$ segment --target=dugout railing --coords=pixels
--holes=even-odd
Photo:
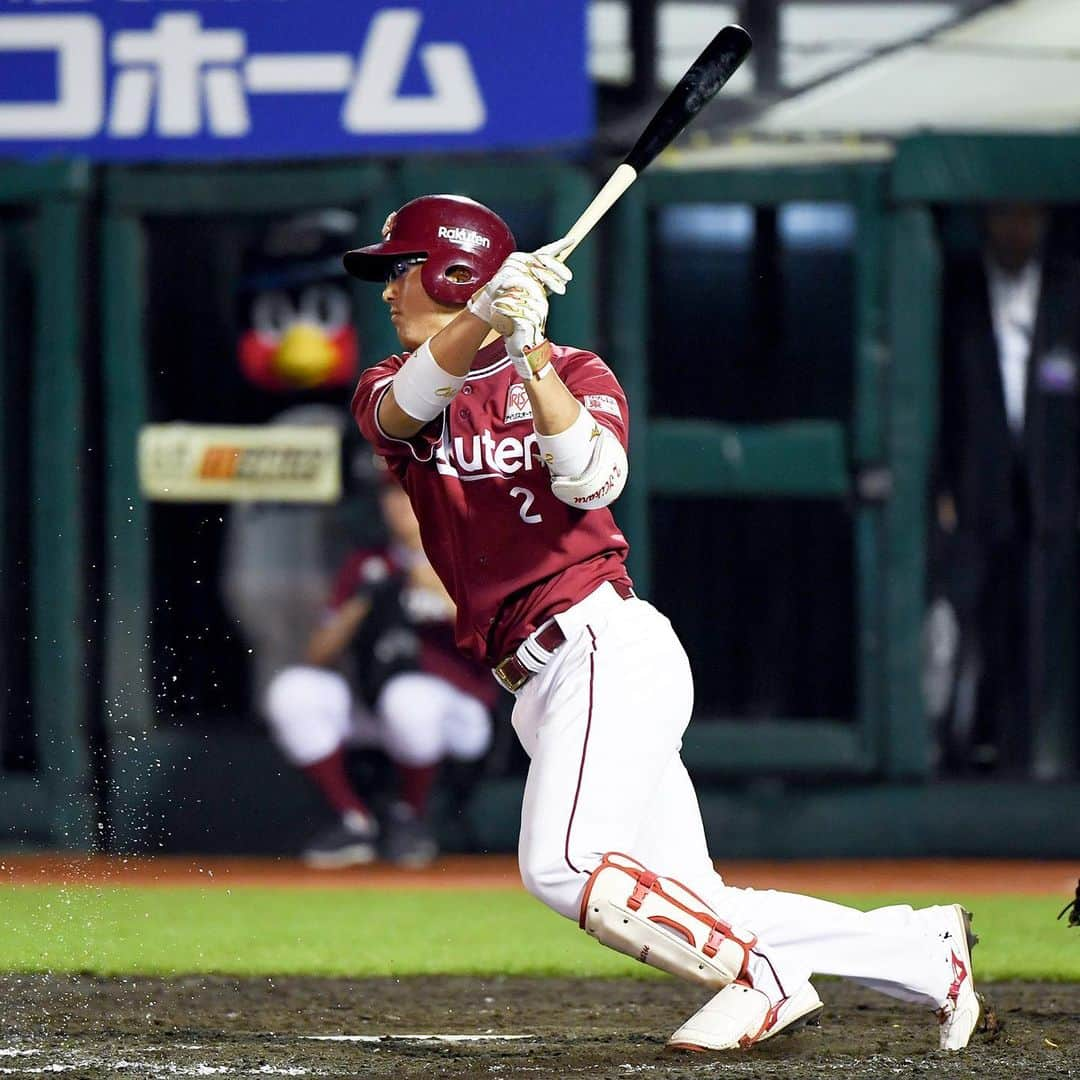
[[[94,616],[92,598],[87,595],[87,517],[93,497],[92,460],[87,453],[84,364],[86,209],[91,183],[90,169],[80,161],[0,167],[0,429],[5,465],[0,472],[0,540],[2,544],[3,716],[0,725],[0,842],[21,842],[75,850],[93,848],[97,837],[89,728],[93,675],[88,633]]]
[[[883,389],[887,309],[885,167],[875,163],[845,166],[723,170],[659,169],[644,175],[615,209],[612,288],[643,299],[623,306],[611,329],[611,354],[628,391],[636,437],[631,444],[631,483],[624,498],[623,515],[632,543],[632,573],[644,593],[648,595],[652,562],[649,501],[653,496],[858,500],[854,516],[857,638],[852,643],[856,676],[855,718],[736,720],[692,725],[684,744],[690,765],[728,774],[757,773],[918,776],[925,767],[924,741],[917,723],[897,740],[887,738],[890,716],[901,710],[909,724],[916,711],[899,699],[907,691],[883,679],[884,668],[907,646],[901,635],[918,632],[911,623],[893,622],[898,634],[889,639],[882,633],[888,616],[882,585],[888,548],[886,530],[900,522],[889,510],[904,493],[888,470],[890,433]],[[649,224],[657,208],[682,204],[719,203],[770,207],[795,202],[851,203],[856,211],[854,334],[856,338],[854,408],[850,422],[793,419],[768,425],[731,425],[708,419],[673,419],[653,414],[648,398],[648,365],[662,361],[677,379],[677,362],[649,357]],[[893,409],[911,408],[907,398],[896,396]],[[701,283],[703,305],[708,305],[708,283]],[[722,341],[717,342],[717,363],[724,363]],[[806,371],[792,373],[792,378],[810,378]],[[889,489],[890,501],[877,497]]]
[[[693,170],[656,168],[635,184],[596,240],[575,256],[576,286],[556,309],[566,339],[598,340],[627,388],[634,411],[632,477],[619,517],[632,540],[634,579],[650,594],[650,499],[658,494],[839,500],[852,509],[856,630],[850,645],[856,682],[854,716],[699,722],[687,732],[686,760],[701,778],[706,821],[730,854],[825,854],[970,852],[1060,852],[1069,837],[1045,826],[1074,788],[1060,785],[934,782],[930,776],[930,735],[920,690],[926,547],[926,485],[935,407],[941,252],[932,212],[939,202],[1026,196],[1061,201],[1077,197],[1076,140],[925,137],[900,143],[890,161]],[[856,216],[853,408],[841,422],[797,420],[754,428],[654,416],[648,402],[649,216],[662,204],[694,200],[776,206],[793,200],[847,203]],[[366,236],[378,230],[385,206],[431,190],[462,190],[495,204],[527,200],[541,216],[540,236],[572,220],[593,186],[582,172],[556,163],[412,163],[384,169],[107,170],[104,186],[105,394],[109,420],[108,557],[112,609],[106,645],[108,699],[134,692],[143,705],[110,722],[144,731],[154,727],[146,662],[148,537],[146,508],[134,493],[133,439],[145,409],[140,265],[146,220],[155,214],[222,214],[324,204],[346,198],[364,206]],[[183,829],[169,792],[204,798],[204,813],[214,816],[215,778],[226,780],[236,801],[239,770],[228,773],[229,751],[183,733],[158,731],[146,743],[166,768],[127,770],[132,806],[149,802],[166,816],[162,831]],[[477,839],[495,849],[513,846],[519,779],[486,783],[474,806]],[[261,811],[263,822],[285,820],[288,773],[275,766],[282,801]],[[1014,810],[997,828],[971,827],[1006,805]],[[590,321],[604,296],[624,298],[596,324]],[[613,253],[593,288],[601,236]],[[382,340],[373,328],[371,354],[392,349],[388,326]],[[357,294],[357,303],[379,306],[370,289]],[[259,800],[258,782],[249,778],[246,788]],[[144,787],[136,798],[132,772]]]
[[[922,696],[923,626],[926,601],[929,474],[937,410],[943,247],[935,216],[943,207],[1012,200],[1080,204],[1080,136],[925,135],[902,141],[878,164],[804,164],[656,169],[637,182],[616,210],[613,285],[648,296],[649,219],[658,206],[699,201],[772,205],[791,200],[850,201],[857,217],[854,404],[849,424],[794,422],[745,428],[706,420],[673,420],[651,413],[646,391],[649,302],[626,306],[612,329],[612,355],[629,390],[638,434],[623,512],[634,541],[634,576],[647,592],[650,568],[650,497],[661,495],[845,499],[852,506],[856,558],[856,716],[825,721],[708,719],[690,726],[683,749],[688,763],[697,773],[707,829],[726,853],[747,855],[970,854],[1053,855],[1076,849],[1080,836],[1063,818],[1063,809],[1080,799],[1076,777],[1075,600],[1065,585],[1047,640],[1064,669],[1060,685],[1037,724],[1036,740],[1062,761],[1062,777],[1055,783],[936,778],[931,772],[931,733]],[[782,776],[786,783],[754,785],[753,777]]]
[[[557,308],[555,332],[569,340],[597,341],[627,387],[634,412],[632,475],[620,516],[634,547],[632,572],[647,596],[654,564],[650,500],[658,496],[825,500],[850,506],[855,555],[854,716],[700,720],[687,733],[686,758],[698,777],[706,820],[718,848],[731,855],[996,854],[1061,855],[1080,847],[1079,827],[1064,810],[1080,798],[1077,783],[943,781],[930,776],[930,735],[920,692],[930,436],[935,423],[941,247],[934,214],[942,206],[1016,198],[1080,205],[1080,136],[922,136],[899,143],[889,160],[841,164],[655,168],[634,186],[592,243],[575,256],[576,286]],[[0,836],[51,846],[92,849],[96,835],[89,731],[100,723],[108,752],[112,846],[118,850],[283,848],[288,824],[312,805],[261,731],[209,733],[170,726],[174,706],[155,698],[150,652],[153,538],[150,509],[138,492],[134,447],[139,426],[152,415],[146,333],[148,224],[156,218],[284,213],[345,203],[359,211],[358,241],[377,233],[387,206],[427,190],[467,190],[485,201],[530,203],[539,238],[573,220],[595,185],[583,172],[560,163],[449,163],[103,169],[97,179],[82,165],[4,166],[0,173],[0,330],[5,451],[27,469],[21,504],[11,474],[3,482],[4,573],[26,576],[26,612],[13,615],[27,641],[27,692],[37,761],[0,772]],[[657,416],[648,403],[649,219],[658,206],[697,201],[776,206],[792,200],[845,202],[856,216],[853,405],[849,418],[751,426]],[[496,850],[514,845],[520,780],[485,784],[474,807],[477,840]],[[1071,681],[1041,724],[1041,737],[1076,768],[1076,704]],[[369,328],[369,356],[395,347],[375,290],[359,288],[354,296]],[[82,364],[87,327],[100,337],[100,385]],[[629,299],[614,312],[596,303],[614,295]],[[101,575],[102,608],[86,590]],[[613,254],[602,268],[596,256],[602,241]],[[1073,670],[1067,639],[1060,639],[1062,662]],[[82,273],[90,253],[101,273]],[[104,689],[95,690],[99,648]],[[10,616],[19,590],[7,588]]]
[[[1051,208],[1066,205],[1080,209],[1080,134],[1066,135],[1001,135],[917,136],[902,143],[890,179],[890,200],[907,220],[907,232],[920,231],[935,250],[938,240],[931,215],[936,210],[1007,201],[1039,203]],[[1043,687],[1042,708],[1034,719],[1032,755],[1035,763],[1057,762],[1052,772],[1065,781],[1080,774],[1080,721],[1077,690],[1077,593],[1075,559],[1058,577],[1034,573],[1029,588],[1046,591],[1055,601],[1044,604],[1043,625],[1037,630],[1050,657],[1048,683]],[[939,358],[936,338],[912,355],[930,368],[929,377],[935,380]],[[1059,790],[1062,798],[1080,799],[1076,790],[1063,785]]]

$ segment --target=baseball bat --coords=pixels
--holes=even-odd
[[[752,46],[750,35],[742,27],[732,24],[721,29],[691,66],[660,106],[631,150],[566,234],[575,242],[559,257],[564,261],[659,153],[674,140],[705,105],[716,95],[747,57]]]

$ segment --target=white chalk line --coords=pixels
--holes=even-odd
[[[127,1073],[142,1080],[146,1078],[167,1077],[252,1076],[281,1076],[300,1077],[321,1075],[316,1071],[300,1067],[281,1067],[265,1065],[255,1068],[241,1068],[230,1066],[217,1066],[201,1063],[186,1066],[173,1064],[121,1059],[116,1061],[108,1061],[104,1059],[86,1058],[71,1062],[57,1063],[21,1068],[0,1067],[0,1075],[29,1075],[56,1074],[80,1070],[105,1070],[109,1072]]]
[[[182,1064],[121,1058],[114,1060],[82,1056],[45,1062],[41,1061],[42,1054],[52,1056],[53,1052],[38,1048],[0,1048],[0,1058],[13,1059],[35,1058],[34,1062],[17,1065],[0,1065],[0,1075],[19,1076],[57,1074],[94,1069],[149,1078],[230,1076],[277,1076],[300,1077],[321,1075],[323,1071],[297,1066],[275,1066],[266,1064],[253,1068],[203,1063]],[[385,1044],[425,1042],[440,1044],[453,1044],[531,1040],[539,1037],[532,1034],[508,1034],[407,1033],[399,1034],[365,1035],[360,1034],[292,1036],[294,1040]],[[138,1052],[190,1050],[212,1051],[213,1047],[202,1044],[178,1044],[171,1047],[163,1046],[144,1047]],[[289,1042],[290,1036],[275,1036],[274,1041]]]
[[[532,1034],[492,1034],[395,1034],[373,1035],[352,1034],[340,1035],[310,1035],[298,1037],[306,1040],[325,1041],[380,1043],[392,1041],[408,1041],[452,1043],[460,1043],[490,1041],[530,1040],[539,1037]]]

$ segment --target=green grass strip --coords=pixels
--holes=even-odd
[[[310,890],[239,887],[224,889],[112,888],[85,886],[0,886],[0,970],[24,972],[84,972],[104,975],[179,974],[394,976],[417,974],[501,974],[652,977],[651,970],[601,946],[525,894],[511,891]],[[971,898],[982,943],[976,953],[976,969],[981,978],[1080,981],[1080,933],[1054,920],[1061,898],[1009,897]],[[923,897],[843,896],[834,899],[863,909],[895,902],[937,903],[947,898]]]

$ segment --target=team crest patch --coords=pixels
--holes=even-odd
[[[508,391],[504,419],[504,423],[512,423],[525,420],[531,420],[533,416],[531,402],[523,383],[511,384]]]
[[[621,413],[616,399],[612,396],[604,394],[590,394],[585,396],[584,401],[585,407],[591,412],[604,412],[617,417],[621,418]]]

